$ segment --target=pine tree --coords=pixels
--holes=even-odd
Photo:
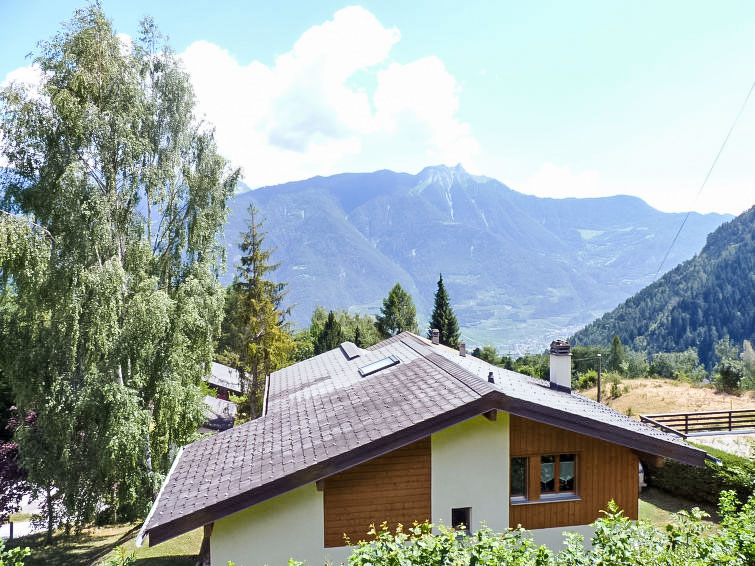
[[[357,347],[362,348],[363,346],[363,341],[362,341],[360,328],[358,326],[355,328],[354,337],[354,343]]]
[[[443,281],[442,274],[440,274],[434,299],[434,307],[430,321],[430,327],[428,333],[428,338],[432,338],[432,333],[433,329],[439,329],[439,339],[440,343],[453,348],[458,348],[460,334],[457,320],[453,312],[448,294],[445,288]]]
[[[334,311],[329,311],[327,319],[323,328],[318,337],[315,347],[315,355],[326,352],[338,347],[344,340],[342,328],[335,315]]]
[[[384,300],[380,313],[376,318],[376,326],[380,334],[386,338],[405,331],[414,332],[418,332],[418,327],[416,319],[416,310],[411,297],[397,282]]]
[[[245,401],[240,412],[254,419],[260,414],[264,381],[260,378],[284,366],[293,352],[294,344],[286,318],[290,309],[282,310],[281,305],[286,294],[286,284],[270,280],[268,276],[279,267],[279,263],[270,263],[274,249],[265,247],[265,233],[256,208],[250,203],[248,230],[242,234],[240,263],[236,265],[237,273],[227,298],[227,306],[222,343],[225,348],[223,352],[224,360],[236,367],[242,384],[249,387],[244,391]]]

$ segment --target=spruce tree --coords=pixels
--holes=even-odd
[[[612,371],[621,372],[623,371],[623,365],[625,361],[625,355],[623,346],[618,335],[614,333],[611,343],[609,360],[608,361],[608,369]]]
[[[268,277],[279,267],[279,263],[271,263],[271,257],[274,249],[265,246],[265,235],[257,209],[250,203],[248,230],[242,234],[240,263],[236,265],[237,272],[226,302],[227,307],[223,330],[224,360],[237,369],[241,383],[244,387],[245,402],[241,408],[242,415],[248,413],[250,418],[255,418],[260,414],[264,376],[286,364],[294,348],[292,336],[286,319],[290,311],[281,307],[286,291],[287,284],[273,281]]]
[[[450,304],[450,299],[443,282],[442,274],[440,274],[434,299],[434,307],[429,324],[428,338],[432,338],[432,329],[439,329],[439,339],[440,343],[453,348],[458,348],[460,334],[457,320]]]
[[[405,331],[414,332],[418,332],[418,327],[416,319],[416,310],[411,297],[397,282],[384,300],[380,313],[376,318],[376,326],[379,333],[385,338],[390,337]]]
[[[326,352],[338,347],[344,340],[342,328],[335,315],[334,311],[329,311],[327,319],[323,328],[318,337],[315,347],[315,355]]]

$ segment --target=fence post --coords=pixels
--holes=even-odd
[[[9,523],[9,541],[13,541],[14,535],[14,523],[15,522],[11,521]]]
[[[730,433],[733,429],[732,426],[732,411],[729,411],[728,417],[729,425],[729,429]]]
[[[685,434],[688,434],[689,430],[689,413],[685,414]]]

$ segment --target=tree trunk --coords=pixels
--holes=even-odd
[[[46,501],[47,523],[47,528],[46,541],[48,545],[52,543],[53,536],[54,516],[54,511],[50,485],[48,484],[46,487]]]

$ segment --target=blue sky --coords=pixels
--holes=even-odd
[[[200,111],[216,126],[220,150],[244,170],[246,183],[256,186],[322,174],[386,168],[414,172],[429,164],[460,162],[471,172],[493,176],[519,191],[552,197],[634,194],[665,211],[693,210],[738,213],[755,203],[755,99],[749,103],[700,199],[694,197],[755,76],[755,2],[444,2],[276,2],[103,0],[103,6],[118,32],[135,35],[141,16],[152,15],[192,75]],[[50,37],[82,2],[29,0],[0,0],[0,81],[23,78],[37,40]]]

